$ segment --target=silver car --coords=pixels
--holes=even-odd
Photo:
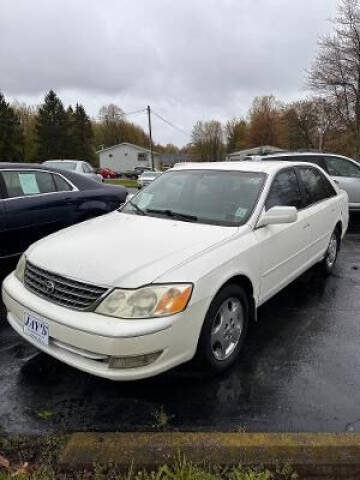
[[[326,153],[308,152],[286,152],[271,155],[244,157],[244,160],[265,161],[277,160],[290,161],[302,161],[316,164],[325,170],[339,186],[342,189],[346,191],[349,197],[349,210],[352,212],[360,212],[360,164],[354,160],[344,156]]]
[[[162,174],[162,172],[154,171],[145,171],[138,177],[137,182],[138,189],[140,189],[148,185],[154,180]]]
[[[98,182],[102,182],[103,180],[102,176],[96,173],[93,167],[89,163],[85,161],[75,160],[64,160],[58,159],[60,160],[48,160],[42,163],[45,165],[52,166],[50,167],[66,170],[70,170],[75,172],[86,176]]]

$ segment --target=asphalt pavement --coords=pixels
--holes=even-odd
[[[149,430],[284,432],[360,432],[360,392],[359,383],[360,361],[360,217],[353,221],[345,240],[333,276],[322,278],[314,268],[259,309],[259,321],[251,329],[241,357],[231,370],[216,378],[200,377],[191,364],[155,378],[132,383],[116,383],[91,376],[64,365],[37,351],[14,333],[4,319],[0,319],[0,432],[29,434],[83,431],[138,431]]]

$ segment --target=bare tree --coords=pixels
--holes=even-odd
[[[319,53],[309,73],[309,85],[322,94],[333,103],[338,115],[344,123],[353,133],[356,143],[356,153],[360,156],[360,9],[359,0],[340,0],[337,17],[333,21],[335,28],[334,34],[325,36],[319,43]]]
[[[215,120],[204,122],[198,121],[194,126],[192,132],[192,150],[193,158],[202,161],[218,161],[223,160],[224,151],[223,132],[221,123]]]

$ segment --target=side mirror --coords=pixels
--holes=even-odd
[[[256,227],[263,227],[268,225],[277,224],[281,224],[292,223],[297,220],[298,214],[296,207],[290,206],[274,206],[264,213],[261,217]]]

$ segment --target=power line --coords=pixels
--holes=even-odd
[[[164,122],[181,133],[187,136],[188,138],[190,135],[190,133],[189,133],[177,126],[172,123],[164,118],[159,114],[152,109],[152,113],[155,115]]]
[[[114,114],[117,116],[121,116],[119,117],[126,116],[127,116],[139,113],[146,112],[147,109],[145,107],[144,109],[129,112],[125,112]]]

